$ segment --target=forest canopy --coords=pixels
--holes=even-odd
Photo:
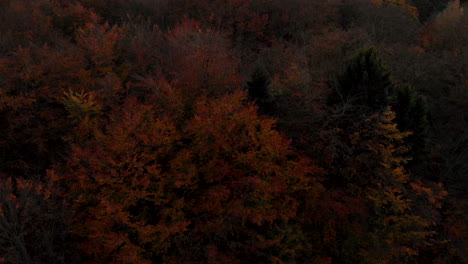
[[[310,263],[314,264],[393,263],[428,263],[447,264],[468,262],[468,80],[467,75],[468,49],[468,2],[459,0],[128,0],[0,0],[0,263]]]

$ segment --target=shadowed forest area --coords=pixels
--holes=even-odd
[[[468,1],[454,0],[36,0],[0,0],[0,263],[50,264],[101,263],[302,263],[323,264],[426,263],[445,264],[468,263],[468,75]]]

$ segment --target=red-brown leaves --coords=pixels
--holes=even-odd
[[[264,221],[273,221],[279,217],[278,212],[292,216],[295,208],[287,203],[286,189],[280,186],[287,186],[291,183],[285,175],[288,165],[283,156],[289,152],[288,142],[276,132],[272,130],[273,120],[259,117],[255,118],[256,114],[253,106],[246,107],[242,105],[242,95],[238,93],[213,102],[202,102],[197,105],[196,115],[188,127],[188,132],[194,135],[194,144],[192,150],[192,159],[201,161],[199,167],[203,181],[212,184],[227,184],[232,193],[231,197],[243,196],[254,204],[259,203],[278,202],[277,206],[272,206],[270,214],[267,208],[260,209],[265,210],[262,216],[255,213],[248,207],[236,208],[241,212],[231,212],[243,219],[250,219],[260,224]],[[256,190],[252,192],[244,193],[243,189]],[[230,208],[228,204],[220,201],[225,207]],[[238,190],[239,183],[243,183],[243,187]],[[282,202],[278,197],[284,197]],[[286,203],[279,206],[281,202]]]
[[[76,211],[73,221],[73,233],[86,239],[82,247],[96,262],[103,262],[107,259],[119,260],[132,251],[143,260],[158,251],[169,260],[174,256],[183,259],[195,254],[190,261],[217,258],[224,254],[233,260],[244,258],[243,250],[233,247],[233,243],[265,252],[279,245],[281,239],[277,238],[266,244],[254,238],[259,229],[263,230],[260,237],[273,235],[270,226],[285,225],[295,217],[299,203],[294,195],[309,190],[314,181],[310,175],[314,170],[307,160],[294,161],[287,157],[291,154],[289,142],[273,130],[274,120],[257,116],[254,105],[244,105],[245,95],[241,91],[216,100],[201,98],[195,106],[194,116],[182,130],[177,129],[168,117],[159,119],[151,107],[130,100],[124,108],[113,115],[111,122],[102,132],[96,131],[96,141],[87,147],[76,148],[62,178],[74,200],[73,205]],[[297,249],[282,245],[286,248],[277,254],[291,254]],[[216,247],[220,255],[214,256],[209,249]],[[209,242],[211,237],[224,238],[216,242]],[[208,251],[201,250],[206,246]]]
[[[170,69],[171,82],[174,86],[184,90],[187,95],[193,97],[202,94],[210,96],[219,96],[238,88],[241,83],[241,79],[238,70],[238,61],[234,58],[234,54],[228,49],[228,43],[220,33],[201,29],[197,22],[191,21],[186,21],[168,33],[168,39],[170,46],[170,56],[168,61]]]
[[[165,243],[164,237],[181,232],[187,224],[183,219],[173,221],[169,220],[177,217],[177,205],[168,191],[172,189],[170,175],[162,173],[161,163],[171,151],[179,137],[170,121],[156,119],[150,107],[135,105],[136,101],[129,101],[123,110],[115,114],[104,132],[96,131],[96,140],[93,145],[83,148],[75,148],[73,156],[68,166],[74,173],[62,175],[71,197],[75,197],[74,206],[77,210],[73,220],[73,231],[76,235],[88,238],[82,246],[97,262],[102,263],[112,260],[124,263],[133,263],[136,259],[144,260],[138,256],[144,253],[142,246],[145,240],[161,245]],[[152,207],[167,207],[171,214],[161,220],[161,224],[148,224],[149,219],[158,215],[151,216]],[[132,241],[129,237],[129,232],[135,234],[142,244]],[[162,237],[154,241],[155,236]],[[83,212],[80,208],[87,208]],[[131,261],[126,258],[131,257]]]
[[[77,44],[85,50],[87,57],[96,69],[98,74],[105,74],[113,70],[113,66],[118,55],[117,43],[122,37],[122,29],[116,26],[110,27],[108,23],[101,25],[91,23],[87,23],[83,28],[78,29],[76,38]]]
[[[282,241],[278,237],[272,240],[270,244],[264,244],[260,237],[272,235],[272,227],[280,223],[287,223],[295,217],[299,202],[296,195],[310,188],[316,188],[310,174],[316,171],[306,160],[296,162],[286,158],[291,152],[288,141],[273,130],[274,121],[268,118],[257,116],[255,107],[251,105],[244,105],[245,94],[237,92],[217,100],[200,99],[195,108],[195,115],[188,125],[186,131],[192,137],[192,143],[183,155],[184,159],[177,159],[177,163],[192,164],[186,169],[198,175],[197,189],[193,190],[192,210],[191,215],[196,219],[202,217],[203,221],[195,225],[190,235],[194,241],[202,241],[211,236],[229,237],[231,244],[235,241],[244,247],[252,247],[259,251],[269,250]],[[238,258],[244,253],[220,240],[218,251],[225,247]],[[258,234],[259,240],[245,241],[239,235],[255,236],[257,229],[263,229],[267,233]],[[290,255],[298,249],[284,244],[280,254]],[[177,165],[179,169],[184,166]]]

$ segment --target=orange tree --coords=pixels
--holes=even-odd
[[[93,12],[76,3],[66,3],[62,1],[43,1],[11,3],[2,7],[0,16],[3,24],[10,26],[0,28],[0,35],[4,36],[0,56],[0,118],[5,125],[0,128],[0,151],[3,157],[0,168],[4,173],[21,177],[31,177],[35,175],[45,175],[45,171],[53,163],[61,160],[68,155],[68,141],[75,126],[68,117],[63,103],[64,92],[79,93],[91,92],[97,102],[102,102],[105,106],[117,101],[122,83],[127,75],[126,67],[119,60],[121,49],[120,41],[124,34],[124,29],[116,26],[112,27],[107,24],[100,24],[100,18]]]
[[[274,120],[256,115],[256,106],[246,103],[245,93],[237,92],[218,99],[200,98],[194,107],[194,115],[183,125],[176,126],[170,115],[158,114],[157,106],[141,105],[135,100],[129,100],[121,109],[114,112],[105,128],[95,132],[95,140],[74,148],[71,159],[66,166],[51,173],[57,184],[63,182],[62,187],[75,211],[72,221],[72,231],[91,261],[98,263],[116,262],[120,263],[179,262],[238,263],[243,261],[268,262],[294,260],[300,252],[303,242],[300,229],[294,222],[299,205],[298,198],[306,194],[311,198],[322,189],[313,176],[318,170],[305,159],[295,157],[287,140],[274,130]]]

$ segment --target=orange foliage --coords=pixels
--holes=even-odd
[[[111,260],[132,263],[138,258],[143,262],[154,254],[170,262],[183,260],[187,261],[231,259],[258,258],[281,243],[284,248],[272,255],[281,258],[296,254],[294,249],[280,242],[289,237],[274,237],[276,230],[293,219],[300,203],[293,195],[321,186],[309,177],[316,169],[305,159],[295,161],[288,158],[291,152],[288,141],[273,130],[274,120],[257,116],[255,106],[243,104],[245,94],[237,92],[217,100],[200,98],[195,107],[195,114],[182,131],[177,129],[171,119],[158,117],[152,107],[138,104],[135,100],[128,101],[123,109],[114,113],[110,124],[101,132],[96,131],[96,139],[89,147],[75,148],[72,157],[63,174],[56,177],[56,181],[64,180],[76,211],[73,220],[73,233],[86,239],[82,246],[94,261],[101,263]],[[245,252],[243,248],[251,248],[251,253]],[[131,256],[131,261],[122,259]]]
[[[210,96],[219,96],[231,91],[240,86],[242,80],[238,70],[238,62],[235,58],[232,52],[228,50],[228,44],[220,33],[201,29],[199,23],[192,21],[185,21],[169,32],[167,37],[169,42],[171,55],[167,61],[169,69],[169,76],[172,85],[184,90],[187,96],[193,98],[202,94]]]

